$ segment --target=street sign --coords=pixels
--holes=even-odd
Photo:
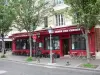
[[[34,34],[33,37],[34,40],[38,39],[37,38],[36,34]]]

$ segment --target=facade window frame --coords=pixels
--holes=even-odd
[[[84,37],[82,37],[82,34],[72,34],[71,37],[71,49],[74,50],[86,50],[86,41]]]
[[[64,4],[64,0],[54,0],[54,5],[56,6],[57,5]]]
[[[29,38],[20,38],[16,39],[15,43],[16,45],[16,49],[19,50],[29,50],[30,49],[29,42]],[[34,44],[32,40],[31,39],[32,45],[32,49],[34,49],[33,46],[34,48]]]
[[[55,36],[51,37],[52,39],[52,50],[60,50],[60,47],[59,36]],[[50,50],[50,37],[45,37],[44,40],[45,45],[44,46],[45,51],[46,50]]]
[[[56,26],[61,26],[65,25],[65,22],[63,14],[56,14],[55,17],[56,21],[55,19],[56,23]]]

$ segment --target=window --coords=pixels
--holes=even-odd
[[[39,44],[40,49],[41,48],[43,48],[43,43],[41,41]]]
[[[17,39],[16,42],[16,49],[20,50],[29,49],[30,48],[29,43],[29,38],[24,38],[26,39]],[[32,45],[33,47],[33,42]]]
[[[60,49],[59,41],[59,37],[57,36],[53,37],[52,38],[52,49],[55,50]],[[45,48],[46,50],[50,50],[50,37],[46,37],[45,40]]]
[[[62,0],[54,0],[54,5],[63,4],[64,4],[64,1]]]
[[[72,42],[72,50],[86,50],[86,47],[85,42],[86,42],[84,37],[81,36],[83,35],[73,35],[71,36]]]
[[[20,40],[18,38],[16,41],[16,49],[20,49]]]
[[[48,17],[46,17],[48,16],[44,17],[44,26],[47,27],[48,27]]]
[[[65,25],[64,18],[65,17],[61,14],[57,14],[55,15],[56,21],[56,26],[58,26]]]

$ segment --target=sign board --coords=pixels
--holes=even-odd
[[[68,32],[79,31],[81,30],[79,29],[64,29],[66,30],[63,29],[61,30],[55,30],[55,34],[56,33]]]
[[[34,40],[38,39],[37,38],[36,34],[34,34],[33,37]]]

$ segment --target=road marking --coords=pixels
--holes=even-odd
[[[0,74],[6,73],[8,71],[0,70]]]
[[[58,67],[52,66],[44,66],[42,67],[51,68],[56,68]]]
[[[26,64],[29,65],[35,65],[33,64]]]
[[[42,65],[32,64],[28,64],[26,65],[31,65],[36,66],[49,68],[57,68],[57,67],[49,65],[46,66]]]

